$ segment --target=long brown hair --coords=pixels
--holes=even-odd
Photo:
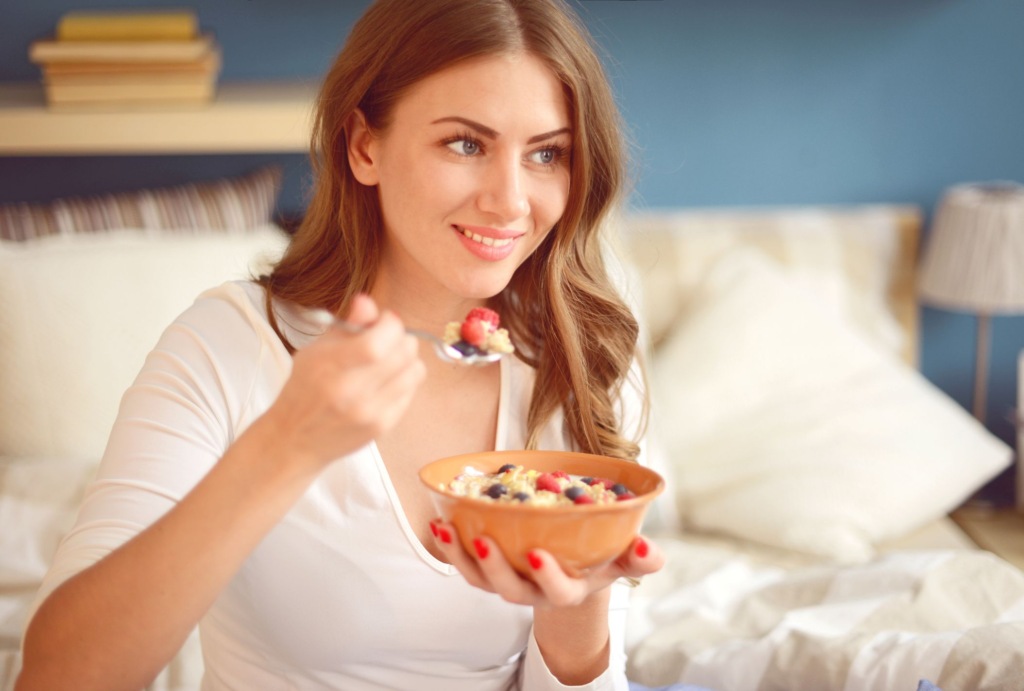
[[[573,135],[570,190],[564,214],[536,251],[518,268],[506,289],[488,301],[508,328],[519,358],[537,370],[528,416],[528,448],[536,448],[542,429],[561,405],[573,445],[581,451],[635,460],[639,449],[635,439],[625,439],[614,407],[637,359],[638,324],[610,281],[602,254],[601,228],[624,195],[627,162],[623,144],[624,128],[590,35],[565,0],[377,0],[358,20],[323,81],[316,102],[310,157],[316,183],[307,211],[285,255],[269,274],[256,279],[265,289],[268,320],[291,354],[295,349],[280,331],[271,306],[273,297],[345,314],[353,297],[372,288],[380,257],[384,231],[376,189],[357,182],[347,164],[345,120],[358,106],[372,131],[386,133],[396,104],[406,90],[421,79],[466,59],[528,52],[542,59],[562,82],[571,114]],[[648,403],[644,394],[637,436],[646,428]],[[632,371],[638,390],[646,392],[642,366]]]

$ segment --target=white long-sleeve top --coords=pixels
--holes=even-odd
[[[198,624],[205,668],[201,691],[300,691],[408,689],[450,691],[581,689],[626,691],[624,634],[630,588],[617,582],[612,587],[609,617],[611,654],[609,668],[589,685],[566,687],[549,672],[532,631],[533,608],[514,604],[469,585],[455,568],[431,556],[412,530],[375,443],[370,444],[328,466],[275,527],[261,541]],[[131,387],[125,392],[95,481],[89,488],[74,527],[62,542],[28,616],[65,580],[103,558],[160,518],[201,480],[238,436],[273,403],[291,372],[292,359],[266,319],[263,288],[251,281],[232,281],[206,291],[165,330]],[[535,371],[515,358],[503,358],[495,449],[525,448],[527,412]],[[322,332],[297,311],[275,304],[280,326],[297,349]],[[547,426],[541,449],[567,449],[560,413]],[[620,402],[620,414],[628,414],[628,403]]]

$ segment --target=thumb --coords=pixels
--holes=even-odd
[[[375,322],[380,316],[379,310],[374,301],[367,294],[361,293],[353,298],[346,321],[354,325],[364,326],[368,326]]]

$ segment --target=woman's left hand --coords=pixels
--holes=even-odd
[[[665,563],[664,554],[654,542],[639,536],[631,544],[617,559],[581,578],[574,578],[566,574],[551,554],[541,549],[531,550],[527,556],[534,571],[535,583],[523,577],[512,567],[494,541],[484,536],[474,540],[475,554],[468,554],[463,548],[453,525],[436,519],[430,523],[436,543],[448,559],[471,585],[497,594],[510,603],[546,608],[574,606],[580,604],[591,594],[607,587],[621,577],[638,577],[658,571]]]

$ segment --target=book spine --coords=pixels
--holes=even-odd
[[[195,13],[190,11],[166,12],[123,12],[125,13],[83,11],[65,13],[58,22],[55,38],[60,41],[76,41],[191,40],[198,35],[198,22]]]
[[[30,45],[29,57],[32,62],[39,64],[53,62],[140,62],[147,61],[160,62],[191,61],[201,59],[210,51],[213,45],[212,35],[205,35],[192,41],[126,41],[122,42],[114,41],[95,42],[83,41],[65,42],[49,40],[37,40]]]

